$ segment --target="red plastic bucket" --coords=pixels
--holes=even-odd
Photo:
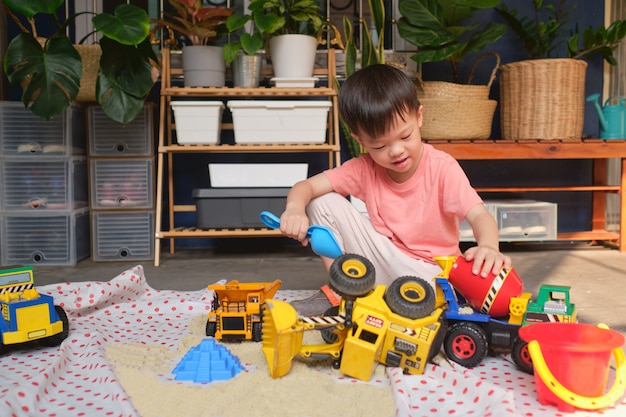
[[[560,385],[577,396],[589,398],[601,397],[604,393],[608,377],[609,366],[613,350],[621,347],[625,342],[624,336],[615,331],[587,324],[573,323],[539,323],[521,327],[518,334],[525,342],[537,341],[546,366],[558,384],[551,380],[544,381],[535,367],[535,380],[538,399],[542,404],[556,405],[560,411],[573,412],[577,407],[570,403],[576,403],[576,398],[572,398],[569,402],[562,400],[555,392],[555,385]],[[584,408],[588,402],[581,400],[578,408]]]

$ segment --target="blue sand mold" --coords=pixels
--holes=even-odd
[[[174,369],[175,380],[179,380],[192,381],[198,383],[206,383],[221,380],[227,380],[232,378],[238,374],[243,369],[237,357],[233,355],[229,350],[222,345],[216,343],[215,339],[203,339],[199,344],[191,348]]]

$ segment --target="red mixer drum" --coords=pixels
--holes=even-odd
[[[523,291],[523,283],[516,271],[512,268],[508,269],[501,269],[498,275],[490,274],[484,278],[482,276],[473,274],[472,269],[473,262],[469,262],[462,257],[458,257],[452,266],[449,276],[449,281],[474,309],[482,313],[487,314],[493,317],[502,317],[509,314],[509,303],[511,298],[520,296]]]

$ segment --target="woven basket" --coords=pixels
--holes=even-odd
[[[502,139],[581,139],[583,131],[585,95],[585,78],[587,65],[586,61],[565,58],[528,60],[504,65],[500,69],[500,105]]]
[[[101,49],[99,44],[92,44],[86,45],[78,44],[74,46],[80,54],[82,62],[82,74],[80,84],[80,89],[76,98],[75,101],[80,102],[96,102],[96,84],[100,65]]]
[[[422,81],[420,74],[415,74],[418,82],[418,96],[420,100],[427,99],[441,99],[464,100],[488,100],[492,84],[495,79],[500,63],[500,55],[494,52],[488,52],[478,57],[472,67],[469,75],[467,84],[438,81]],[[489,82],[485,85],[475,85],[471,84],[478,64],[484,59],[491,56],[495,57],[495,65],[490,75]]]
[[[423,123],[421,129],[421,135],[423,139],[434,140],[444,139],[448,140],[471,139],[488,139],[491,135],[493,117],[497,104],[497,100],[465,100],[433,99],[427,98],[419,100],[423,106]]]
[[[477,58],[473,65],[468,78],[468,84],[464,84],[436,81],[423,81],[420,74],[398,64],[393,65],[409,71],[415,75],[417,95],[423,107],[424,120],[421,129],[421,135],[423,139],[434,140],[487,139],[491,136],[493,118],[497,105],[497,101],[489,99],[490,90],[500,64],[500,56],[494,52],[488,52]],[[495,57],[495,65],[490,75],[487,85],[474,85],[470,84],[477,66],[481,61],[490,56]]]

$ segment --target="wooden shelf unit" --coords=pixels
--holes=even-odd
[[[576,240],[603,241],[613,244],[622,252],[626,251],[626,140],[583,139],[585,140],[517,140],[429,141],[434,147],[448,153],[458,160],[485,160],[584,159],[593,161],[593,183],[585,186],[511,187],[476,187],[478,192],[509,192],[513,193],[537,191],[545,192],[582,191],[592,192],[592,230],[557,234],[557,240]],[[620,195],[620,216],[618,232],[606,231],[606,193]],[[608,185],[607,180],[607,161],[611,158],[621,159],[621,177],[618,185]]]
[[[328,154],[328,168],[340,165],[339,122],[337,104],[337,91],[333,88],[336,76],[336,67],[334,49],[327,49],[327,68],[315,69],[314,75],[327,78],[328,87],[305,88],[287,88],[265,87],[254,88],[206,87],[180,87],[172,84],[172,78],[182,75],[180,68],[171,68],[170,51],[166,47],[162,52],[162,66],[160,100],[160,116],[157,155],[157,191],[156,200],[154,265],[159,266],[160,261],[161,239],[170,239],[170,253],[175,253],[175,238],[259,237],[281,236],[280,231],[266,228],[210,229],[202,229],[195,227],[176,227],[174,216],[176,212],[195,212],[195,205],[178,204],[173,201],[174,191],[174,180],[173,155],[185,153],[305,153],[309,152],[324,153]],[[211,98],[245,97],[273,97],[294,98],[323,97],[328,99],[332,104],[328,119],[327,142],[320,144],[271,144],[179,145],[174,143],[172,133],[175,128],[170,104],[173,98]],[[167,215],[169,220],[169,230],[162,230],[163,215]],[[222,130],[233,129],[232,123],[222,123]],[[164,202],[164,185],[168,187],[168,202]],[[164,167],[167,157],[167,173]]]

